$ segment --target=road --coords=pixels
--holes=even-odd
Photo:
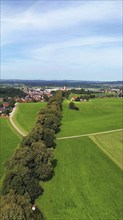
[[[18,103],[16,103],[14,109],[13,107],[13,111],[9,114],[9,118],[10,122],[15,129],[22,137],[26,136],[26,134],[19,129],[15,124],[13,121],[13,117],[15,113],[16,109],[16,107]]]

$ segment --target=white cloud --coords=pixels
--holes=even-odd
[[[89,47],[81,47],[75,46],[75,39],[74,42],[74,47],[70,47],[69,50],[66,43],[64,43],[65,47],[57,46],[54,50],[52,44],[52,48],[48,49],[40,50],[35,54],[28,53],[29,55],[28,59],[21,59],[19,60],[15,58],[12,63],[12,59],[9,63],[2,65],[2,72],[5,73],[13,74],[13,79],[17,72],[20,77],[22,72],[25,78],[26,77],[25,73],[30,73],[30,75],[34,78],[44,77],[42,78],[44,79],[48,77],[48,76],[52,78],[54,76],[58,77],[57,76],[58,73],[63,75],[64,78],[66,72],[69,75],[68,73],[74,74],[74,77],[78,78],[78,76],[81,72],[85,74],[84,77],[86,80],[87,75],[91,73],[95,75],[99,72],[100,73],[105,72],[105,75],[110,68],[112,72],[112,73],[118,69],[116,78],[117,76],[119,79],[119,71],[121,74],[122,66],[122,52],[120,47],[116,47],[115,49],[111,47],[104,47],[104,45],[102,50],[102,48],[92,47],[89,44]],[[110,38],[110,42],[114,41]],[[70,46],[71,41],[68,45]],[[104,42],[104,40],[99,42]],[[105,42],[107,42],[106,40],[105,38]],[[109,38],[108,41],[109,43]],[[99,77],[98,80],[100,79]]]
[[[103,36],[99,37],[97,36],[95,37],[78,38],[71,40],[57,43],[49,44],[43,47],[43,46],[28,52],[32,57],[38,60],[43,59],[43,60],[47,59],[51,57],[52,59],[52,55],[59,54],[61,53],[61,50],[70,50],[70,48],[75,48],[75,50],[83,50],[83,48],[87,48],[94,47],[92,48],[104,47],[104,48],[110,45],[111,44],[120,43],[121,45],[122,39],[119,37],[107,37]]]
[[[104,2],[96,1],[88,1],[84,4],[81,3],[75,7],[68,7],[68,6],[61,9],[58,8],[54,10],[49,10],[45,12],[43,12],[39,5],[39,10],[36,10],[31,7],[31,8],[25,10],[17,14],[13,10],[13,15],[9,16],[7,14],[3,14],[2,19],[2,34],[3,44],[9,42],[8,37],[10,38],[17,39],[17,34],[21,33],[21,37],[22,36],[22,32],[26,32],[30,30],[36,31],[37,30],[45,31],[49,31],[57,29],[65,29],[74,25],[79,24],[83,25],[84,28],[89,25],[89,23],[95,22],[97,23],[102,21],[103,22],[109,22],[116,21],[121,19],[121,13],[120,5],[115,2],[111,1],[102,1]],[[14,36],[15,33],[16,38]]]

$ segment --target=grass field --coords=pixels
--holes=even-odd
[[[69,102],[65,101],[63,105],[64,110],[63,111],[63,118],[62,122],[61,131],[57,136],[60,137],[76,135],[98,132],[122,128],[122,121],[123,117],[122,112],[122,99],[118,99],[112,98],[103,99],[99,98],[101,99],[94,99],[89,102],[79,102],[81,103],[76,102],[76,106],[80,107],[79,108],[79,111],[77,111],[69,109]]]
[[[14,123],[15,123],[20,130],[26,134],[30,131],[34,124],[36,119],[36,115],[40,109],[44,107],[45,105],[46,107],[46,103],[42,102],[38,103],[19,103],[16,108],[17,108],[13,118]]]
[[[51,181],[43,184],[44,190],[44,194],[37,201],[38,205],[44,213],[46,220],[90,220],[121,220],[123,212],[122,211],[122,173],[121,169],[112,162],[95,144],[92,140],[87,137],[82,138],[69,140],[61,140],[57,141],[56,157],[58,161],[55,171],[55,175]]]
[[[97,135],[93,136],[91,136],[91,138],[103,152],[107,154],[110,158],[111,159],[122,169],[123,169],[123,131],[118,131],[116,132],[110,133]]]
[[[12,155],[20,140],[20,137],[13,128],[10,123],[8,118],[0,118],[0,134],[1,132],[0,139],[1,157],[0,166],[1,164],[0,169],[0,180],[3,175],[4,171],[4,162],[9,159],[11,155]]]

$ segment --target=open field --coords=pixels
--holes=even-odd
[[[13,121],[18,128],[27,135],[29,131],[30,131],[34,124],[36,119],[36,115],[40,109],[44,107],[47,104],[43,102],[41,104],[41,102],[39,103],[21,103],[17,104],[16,110],[13,118]]]
[[[79,135],[91,133],[118,129],[122,128],[122,99],[108,98],[103,99],[105,98],[99,99],[94,99],[89,102],[76,102],[76,106],[78,106],[80,111],[76,111],[69,109],[69,102],[65,101],[63,105],[63,118],[62,122],[61,131],[57,136],[58,137],[71,136],[75,135]]]
[[[123,131],[119,131],[111,133],[97,135],[91,136],[90,137],[101,150],[110,157],[110,159],[114,161],[122,170],[123,168]]]
[[[96,145],[92,140],[87,137],[82,138],[66,140],[57,140],[56,156],[58,163],[55,170],[55,175],[51,181],[43,184],[44,190],[44,194],[37,201],[38,206],[40,207],[44,214],[47,220],[86,220],[110,220],[122,220],[122,191],[123,187],[122,182],[122,170],[105,155]]]
[[[8,159],[9,159],[11,155],[12,155],[20,140],[20,137],[16,131],[14,130],[9,121],[8,118],[0,118],[0,134],[1,132],[0,139],[1,153],[0,174],[0,180],[4,172],[4,162]]]

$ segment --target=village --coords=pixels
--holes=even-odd
[[[26,87],[22,88],[22,89],[25,95],[20,96],[16,95],[13,97],[9,96],[1,97],[0,98],[0,116],[4,118],[8,117],[9,115],[12,111],[15,105],[15,103],[22,103],[39,102],[46,102],[48,101],[51,96],[52,98],[53,93],[58,90],[66,91],[66,87],[62,88],[48,88],[44,89],[40,88]],[[0,95],[2,96],[2,94]]]

